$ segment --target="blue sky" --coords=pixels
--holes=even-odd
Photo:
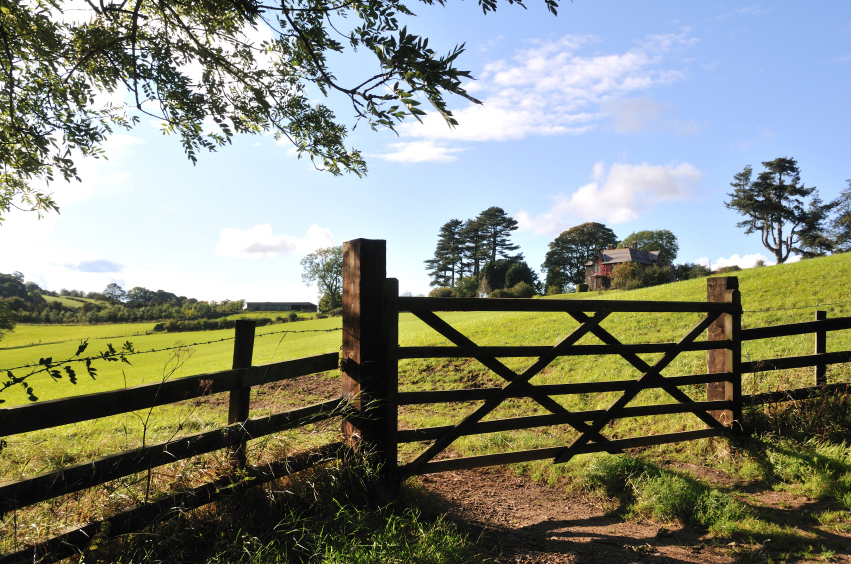
[[[825,201],[837,196],[851,177],[851,117],[848,100],[851,83],[851,2],[737,4],[574,0],[561,5],[558,18],[548,14],[542,2],[529,1],[527,10],[506,4],[485,17],[474,2],[455,2],[446,7],[413,6],[419,17],[407,22],[410,32],[426,36],[439,53],[466,42],[459,66],[477,77],[467,88],[485,104],[474,108],[462,98],[449,100],[461,126],[451,130],[432,116],[399,128],[399,135],[358,127],[349,140],[366,154],[370,173],[362,179],[320,173],[269,136],[241,137],[215,154],[202,154],[196,167],[187,161],[176,138],[162,135],[157,124],[145,119],[134,131],[113,135],[106,148],[109,161],[79,161],[82,183],[50,185],[62,211],[40,221],[30,214],[14,212],[0,229],[0,272],[19,271],[48,289],[102,290],[109,282],[160,289],[203,299],[316,300],[316,290],[301,283],[299,260],[313,249],[359,237],[387,239],[389,276],[398,277],[401,291],[428,293],[429,282],[423,263],[433,253],[439,228],[449,219],[470,219],[489,206],[499,206],[521,222],[514,239],[534,269],[542,264],[548,243],[560,232],[585,221],[602,221],[621,237],[642,229],[670,229],[680,239],[679,261],[750,265],[758,258],[772,259],[757,237],[734,227],[739,218],[723,204],[733,176],[749,163],[760,171],[760,162],[786,156],[797,159],[805,185],[817,186]],[[374,62],[367,56],[338,60],[337,77],[350,83],[374,69]],[[343,121],[354,124],[343,99],[325,99]]]

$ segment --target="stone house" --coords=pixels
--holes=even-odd
[[[589,287],[589,291],[609,288],[611,284],[611,274],[614,267],[618,264],[628,262],[635,262],[643,267],[660,266],[665,264],[660,251],[643,251],[637,250],[635,242],[631,247],[614,249],[610,244],[607,249],[598,251],[592,259],[585,263],[585,282]]]

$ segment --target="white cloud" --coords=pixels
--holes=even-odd
[[[634,48],[624,53],[583,55],[577,54],[582,48],[600,41],[592,36],[566,36],[554,41],[540,42],[530,49],[519,50],[511,60],[500,60],[487,65],[476,83],[476,96],[483,100],[483,105],[472,105],[452,111],[460,124],[451,130],[437,113],[431,113],[424,118],[423,123],[405,123],[399,129],[399,135],[437,141],[495,141],[514,140],[537,135],[577,135],[595,128],[606,115],[597,111],[596,107],[626,95],[682,80],[686,75],[685,71],[662,68],[666,55],[676,48],[689,46],[696,41],[683,33],[648,37]]]
[[[247,230],[242,230],[234,228],[226,228],[221,231],[220,238],[215,254],[223,256],[243,258],[252,258],[273,257],[279,254],[300,255],[309,253],[320,248],[334,245],[332,232],[315,224],[310,227],[304,237],[281,235],[273,235],[272,225],[267,224],[253,226]]]
[[[760,253],[754,253],[741,256],[738,254],[734,254],[728,258],[720,257],[714,261],[710,261],[709,257],[702,257],[696,260],[695,263],[704,265],[714,270],[730,266],[738,266],[741,268],[753,268],[758,261],[762,260],[765,265],[776,265],[776,260],[772,256],[770,261],[768,257],[764,256]],[[792,254],[786,262],[786,264],[797,262],[803,258],[799,255]]]
[[[457,160],[457,157],[453,154],[465,150],[458,148],[450,148],[438,146],[432,141],[416,141],[412,142],[404,142],[391,144],[390,147],[394,152],[377,155],[379,157],[389,161],[407,163],[432,162],[451,162]]]
[[[615,164],[607,172],[604,163],[599,162],[594,165],[592,172],[592,182],[581,187],[568,196],[559,194],[548,211],[533,217],[522,209],[517,216],[520,229],[540,234],[557,233],[580,222],[591,221],[604,221],[608,224],[626,223],[634,220],[660,202],[671,200],[681,200],[690,196],[694,188],[701,180],[702,174],[695,166],[685,163],[662,166],[644,163],[639,165]]]

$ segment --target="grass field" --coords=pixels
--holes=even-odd
[[[43,295],[44,299],[49,302],[58,302],[67,307],[77,309],[83,307],[85,302],[106,305],[105,302],[88,298],[76,298],[72,299],[64,296],[55,296]]]
[[[144,434],[149,442],[221,425],[226,404],[176,406],[11,438],[0,462],[3,477],[30,474],[139,444]],[[738,271],[742,296],[744,329],[813,319],[816,308],[828,311],[828,317],[851,316],[851,299],[843,282],[851,279],[851,255],[840,255],[791,264]],[[130,340],[138,352],[172,346],[178,341],[188,345],[232,337],[233,330],[147,335],[134,335],[151,324],[89,326],[20,326],[0,343],[0,371],[49,356],[56,360],[72,355],[78,339],[89,338],[89,353]],[[232,357],[232,340],[194,345],[192,356],[177,366],[169,352],[131,356],[132,365],[100,362],[97,381],[83,377],[76,386],[38,376],[31,382],[41,400],[92,392],[229,368]],[[494,313],[445,313],[439,315],[479,345],[553,345],[578,325],[567,314]],[[340,317],[258,328],[253,363],[259,364],[339,350],[341,332],[274,334],[280,331],[326,330],[342,327]],[[401,391],[497,386],[503,383],[472,359],[402,360],[399,379]],[[675,342],[701,318],[698,314],[621,314],[610,315],[601,325],[624,343]],[[563,426],[460,438],[451,449],[461,456],[567,444],[574,434]],[[620,358],[587,356],[559,359],[532,380],[533,385],[636,378],[635,370]],[[628,292],[570,294],[541,299],[612,299],[706,301],[706,279],[700,279]],[[399,410],[400,427],[415,428],[455,423],[477,406],[477,402],[408,407]],[[605,431],[613,438],[697,428],[699,422],[691,415],[623,419]],[[744,361],[812,353],[812,334],[744,343]],[[812,368],[745,375],[744,394],[812,385]],[[718,440],[706,440],[645,450],[645,455],[685,460],[720,461]],[[267,455],[329,440],[336,434],[334,426],[287,433],[258,445]],[[548,461],[518,465],[519,470],[553,483],[566,476],[579,476],[600,457],[578,457],[568,465],[554,466]],[[410,314],[401,314],[399,333],[401,346],[446,345],[450,344]],[[705,353],[684,353],[664,372],[664,376],[705,373]],[[606,407],[616,396],[612,394],[562,396],[558,400],[571,411]],[[526,399],[508,401],[486,419],[545,413]],[[851,350],[851,330],[828,333],[827,351]],[[631,405],[671,402],[661,391],[644,391]],[[828,369],[828,381],[851,381],[847,364]],[[7,406],[27,402],[23,393],[17,387],[2,392]],[[409,460],[425,447],[420,444],[402,445],[401,456]],[[501,359],[518,372],[530,364],[532,359]],[[696,400],[705,398],[704,386],[681,388]],[[141,485],[130,485],[122,495],[139,498]],[[216,462],[209,456],[189,465],[197,469]],[[36,340],[69,340],[63,343],[26,346]],[[598,344],[595,337],[585,336],[580,344]],[[163,477],[178,475],[184,470],[163,470]],[[846,455],[839,452],[836,464],[847,465]],[[325,375],[337,386],[339,373]],[[651,364],[659,355],[643,355],[644,360]],[[750,458],[742,457],[742,467],[747,471]],[[662,472],[653,475],[664,483]],[[289,406],[291,398],[278,398]]]

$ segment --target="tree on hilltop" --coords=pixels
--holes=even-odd
[[[761,163],[765,169],[754,180],[752,167],[748,164],[741,172],[736,174],[731,185],[734,189],[725,205],[729,209],[735,210],[747,219],[737,223],[737,227],[745,228],[745,234],[760,233],[762,245],[775,255],[777,264],[785,263],[793,250],[802,254],[816,254],[819,249],[826,249],[825,224],[829,212],[836,206],[836,201],[824,205],[819,198],[816,187],[806,187],[801,183],[799,167],[794,159],[784,157]]]
[[[466,265],[463,259],[463,241],[461,237],[461,231],[464,225],[460,220],[452,219],[442,226],[439,232],[437,245],[433,258],[424,261],[427,266],[429,275],[432,279],[429,285],[441,287],[454,287],[457,279],[463,277]]]
[[[830,224],[830,236],[836,252],[847,252],[851,251],[851,179],[849,179],[847,188],[843,190],[837,200],[836,217],[834,217]]]
[[[343,247],[341,246],[321,248],[305,256],[300,262],[303,268],[302,281],[309,286],[315,283],[318,288],[320,296],[329,296],[330,304],[330,309],[336,309],[338,300],[342,293],[343,257]]]
[[[326,96],[333,93],[347,102],[355,119],[375,130],[393,127],[412,115],[416,119],[425,114],[418,99],[426,99],[450,126],[458,125],[444,98],[450,93],[480,104],[461,87],[471,74],[456,67],[456,59],[465,51],[462,43],[443,56],[428,46],[428,39],[409,32],[398,20],[415,16],[403,0],[360,0],[346,3],[329,0],[241,0],[233,2],[179,2],[175,0],[111,0],[76,2],[69,0],[4,0],[0,6],[0,218],[13,207],[40,213],[59,210],[54,200],[34,186],[57,179],[78,179],[76,156],[99,158],[104,155],[103,143],[114,129],[131,129],[145,116],[161,122],[163,134],[177,134],[188,158],[194,163],[200,150],[213,150],[231,142],[234,135],[271,133],[289,142],[318,168],[336,175],[348,172],[363,176],[367,166],[360,151],[346,146],[348,129],[326,105],[314,101],[313,87]],[[376,70],[348,81],[339,80],[330,63],[343,53],[375,58]],[[497,0],[477,0],[485,13],[496,10]],[[104,93],[116,100],[131,100],[100,105]],[[549,11],[556,14],[557,0],[544,0]],[[266,34],[271,38],[261,41],[255,38]],[[419,0],[430,6],[434,0]]]

